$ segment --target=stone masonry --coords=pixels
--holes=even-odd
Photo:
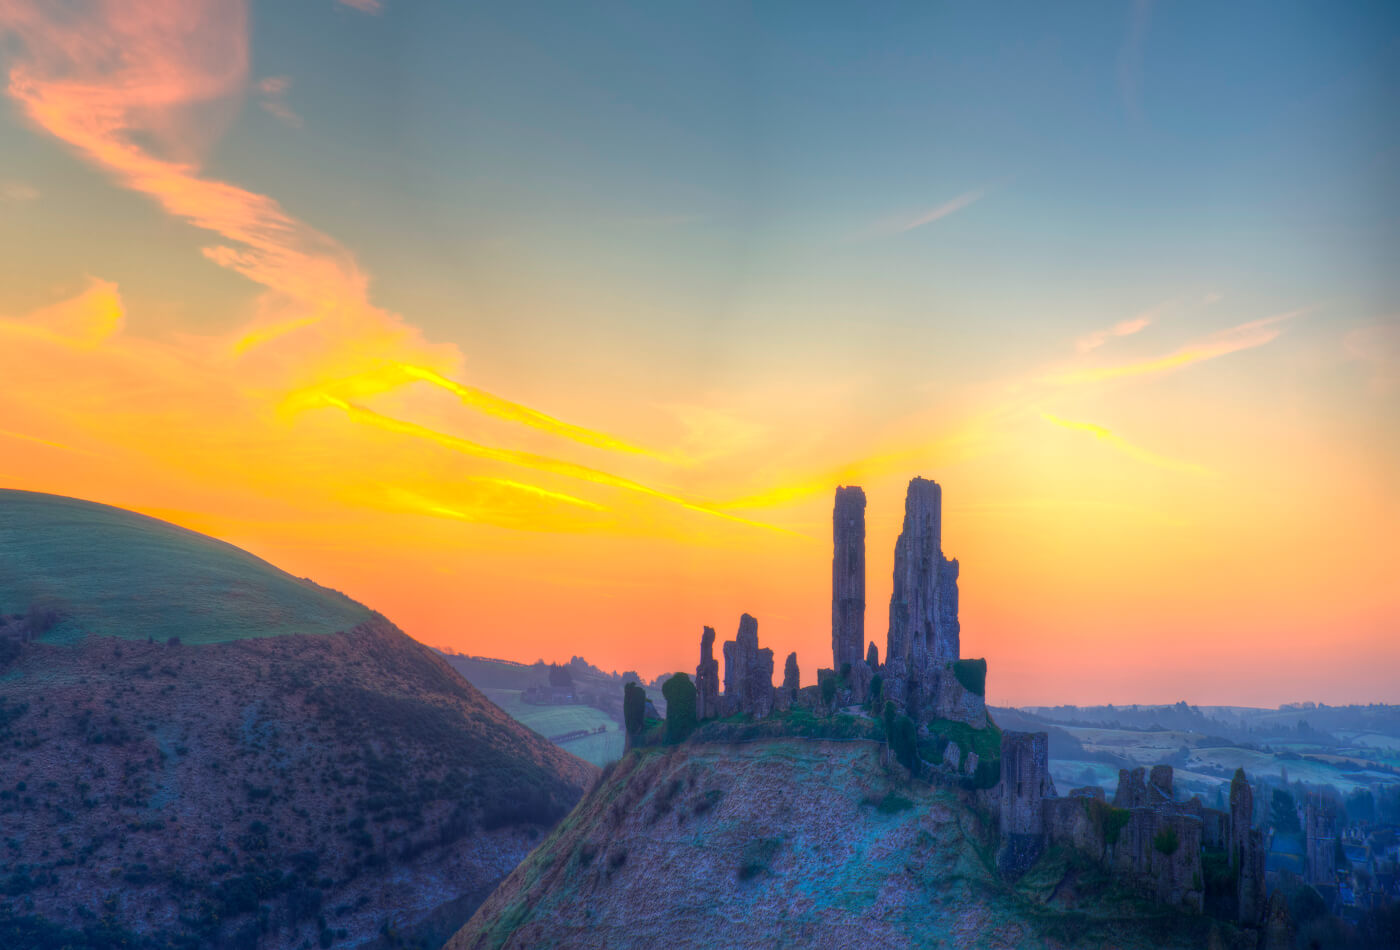
[[[865,543],[865,520],[866,498],[861,487],[837,487],[833,516],[832,627],[833,669],[840,672],[845,664],[853,665],[863,660],[866,572]]]
[[[960,658],[960,628],[958,616],[958,562],[945,557],[941,548],[941,487],[934,481],[916,477],[909,483],[902,530],[896,545],[887,645],[883,671],[885,695],[920,722],[936,718],[959,720],[980,729],[986,723],[984,698],[967,690],[954,674],[953,666]]]
[[[706,626],[703,630],[700,649],[700,662],[696,669],[697,719],[702,720],[720,715],[718,663],[714,656],[713,647],[716,635],[714,628]]]
[[[724,679],[724,696],[721,705],[725,715],[743,713],[759,718],[769,715],[774,708],[773,669],[773,654],[771,649],[759,649],[758,644],[756,619],[747,614],[742,614],[736,640],[724,642],[723,651],[725,660]]]

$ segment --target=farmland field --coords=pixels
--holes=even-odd
[[[521,701],[521,690],[489,689],[482,690],[499,707],[527,727],[549,738],[576,731],[590,731],[602,726],[607,727],[604,733],[557,743],[564,749],[596,765],[604,765],[621,757],[625,740],[620,725],[605,713],[592,707],[580,704],[560,705],[533,705]]]

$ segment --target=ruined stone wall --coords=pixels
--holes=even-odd
[[[718,662],[714,656],[713,649],[716,634],[713,628],[706,626],[703,630],[700,648],[700,657],[696,672],[695,682],[697,693],[696,702],[697,720],[703,720],[716,717],[720,715]]]
[[[1266,911],[1265,894],[1265,853],[1262,831],[1252,828],[1253,793],[1244,771],[1239,769],[1231,782],[1228,842],[1231,863],[1238,871],[1237,893],[1239,918],[1241,922],[1252,924],[1260,920]]]
[[[985,698],[966,689],[958,679],[950,665],[946,665],[932,672],[929,679],[930,686],[927,712],[932,716],[964,723],[979,729],[987,727],[987,718]]]
[[[1145,769],[1140,766],[1131,770],[1125,769],[1120,769],[1118,783],[1112,804],[1118,808],[1130,808],[1147,806],[1148,800],[1145,779]]]
[[[865,520],[866,498],[861,487],[837,487],[833,515],[832,628],[833,669],[840,672],[844,665],[861,662],[865,639],[864,631],[866,571],[865,542]]]
[[[1001,782],[1003,789],[1001,800],[1000,825],[1003,834],[1024,834],[1041,835],[1044,829],[1042,800],[1055,794],[1048,767],[1048,734],[1042,733],[1005,732],[1001,736]]]
[[[1201,869],[1201,820],[1181,809],[1168,805],[1133,807],[1128,820],[1119,833],[1117,841],[1109,845],[1110,865],[1117,873],[1137,880],[1160,901],[1199,911],[1203,909],[1203,887]]]
[[[773,666],[773,654],[771,649],[759,649],[756,619],[747,614],[742,614],[736,640],[724,642],[723,651],[725,660],[724,679],[724,694],[719,704],[722,716],[741,712],[759,718],[769,715],[774,709]]]
[[[1306,875],[1307,883],[1314,885],[1332,885],[1336,883],[1335,867],[1336,827],[1335,811],[1330,803],[1310,793],[1305,806]]]

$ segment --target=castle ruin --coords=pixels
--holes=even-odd
[[[881,700],[912,719],[925,742],[950,722],[980,730],[993,727],[985,708],[985,661],[962,659],[958,607],[959,561],[946,557],[941,547],[941,487],[933,481],[916,477],[908,484],[902,528],[895,549],[893,586],[883,664],[875,643],[864,644],[866,496],[859,486],[838,487],[833,508],[832,610],[832,669],[819,671],[818,685],[801,688],[796,653],[787,655],[781,687],[773,687],[773,650],[759,647],[756,618],[744,613],[734,640],[723,643],[723,691],[714,650],[715,631],[705,626],[696,670],[697,714],[700,720],[737,715],[762,718],[795,706],[832,711]],[[1251,826],[1252,792],[1241,771],[1231,786],[1229,814],[1204,807],[1200,799],[1176,800],[1171,766],[1122,770],[1111,802],[1100,787],[1080,788],[1060,797],[1050,776],[1047,732],[1001,734],[999,773],[989,786],[980,783],[978,754],[948,741],[937,762],[916,761],[915,772],[927,769],[974,789],[995,817],[1000,839],[997,860],[1002,873],[1014,878],[1029,869],[1049,845],[1063,845],[1088,856],[1161,901],[1200,913],[1204,908],[1203,848],[1226,852],[1236,873],[1238,920],[1254,926],[1266,917],[1263,834]],[[1335,837],[1328,813],[1310,801],[1307,814],[1309,876],[1324,879]]]

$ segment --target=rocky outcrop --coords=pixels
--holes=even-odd
[[[878,649],[875,643],[870,641],[866,655],[866,662],[872,671],[878,671],[879,667],[879,656]]]
[[[718,662],[714,656],[713,649],[716,634],[714,628],[706,626],[703,630],[700,648],[700,661],[696,670],[696,703],[697,719],[702,720],[720,715]]]
[[[736,640],[724,642],[723,651],[725,660],[723,708],[726,714],[741,713],[758,717],[768,716],[774,708],[773,669],[773,654],[771,649],[759,649],[756,619],[747,614],[742,614]]]
[[[865,642],[864,629],[866,568],[865,557],[865,520],[866,498],[861,487],[837,487],[833,515],[832,628],[833,669],[841,672],[847,663],[853,665],[862,661],[862,648]]]

